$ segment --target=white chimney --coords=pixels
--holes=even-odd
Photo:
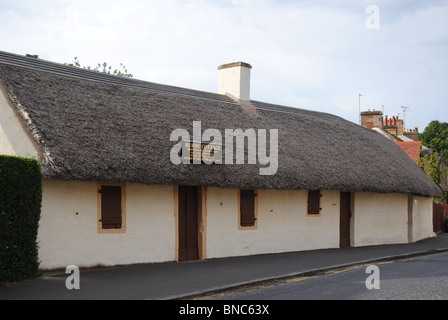
[[[227,94],[231,96],[240,100],[246,101],[250,101],[250,71],[252,67],[250,64],[242,62],[235,62],[233,63],[225,64],[218,67],[219,72],[218,93],[221,94]]]

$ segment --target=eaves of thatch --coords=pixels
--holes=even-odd
[[[101,181],[123,181],[148,184],[167,184],[284,189],[367,191],[383,193],[407,193],[425,196],[440,196],[440,190],[395,143],[373,131],[333,115],[254,101],[250,103],[255,112],[251,112],[227,96],[167,86],[131,79],[124,79],[39,60],[0,53],[0,82],[18,113],[27,115],[24,124],[34,138],[41,152],[44,176],[51,179]],[[193,121],[201,121],[202,130],[213,128],[223,132],[227,129],[278,129],[278,169],[275,175],[259,175],[260,164],[176,165],[170,162],[170,152],[175,142],[170,141],[171,132],[179,127],[192,132]]]

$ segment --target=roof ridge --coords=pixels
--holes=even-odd
[[[299,108],[288,106],[272,103],[263,102],[254,100],[251,100],[251,102],[257,109],[262,110],[282,113],[299,115],[303,116],[329,120],[334,121],[347,121],[347,120],[339,116],[334,115],[329,113],[307,109]]]
[[[62,76],[71,77],[71,78],[97,82],[103,84],[119,85],[125,87],[175,94],[183,96],[193,97],[232,104],[239,104],[239,102],[226,95],[179,87],[152,82],[138,79],[121,77],[111,74],[107,74],[92,70],[76,67],[39,58],[38,59],[7,52],[0,50],[0,65],[8,65],[42,72],[46,72]],[[333,120],[345,120],[332,114],[306,109],[298,108],[260,101],[250,100],[256,109],[273,112],[283,113],[314,117],[322,119]]]
[[[187,96],[192,96],[205,99],[218,101],[235,104],[233,100],[226,96],[220,94],[191,89],[156,83],[139,79],[129,78],[125,78],[110,74],[107,74],[96,71],[67,65],[38,58],[38,59],[2,51],[0,49],[0,64],[24,68],[37,71],[50,73],[73,78],[102,83],[155,91],[164,92]]]

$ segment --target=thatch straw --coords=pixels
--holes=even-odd
[[[21,108],[29,115],[31,122],[27,124],[45,157],[43,167],[45,177],[55,179],[101,181],[124,181],[148,184],[168,184],[281,189],[335,190],[409,193],[424,196],[440,196],[440,190],[404,152],[391,141],[375,132],[333,115],[257,102],[251,102],[258,109],[255,115],[244,111],[240,105],[219,95],[195,93],[189,94],[133,87],[132,79],[125,85],[104,83],[20,67],[3,65],[0,61],[0,81],[6,89],[16,108]],[[170,133],[180,127],[192,133],[192,121],[201,121],[203,130],[210,128],[219,129],[224,134],[225,129],[278,129],[278,170],[276,174],[264,176],[259,174],[260,165],[228,165],[173,165],[170,160],[170,152],[175,142],[170,141]]]

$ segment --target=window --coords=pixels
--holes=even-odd
[[[100,184],[98,190],[98,231],[101,233],[118,233],[125,232],[125,184]]]
[[[321,203],[320,200],[322,196],[320,190],[315,190],[313,191],[308,191],[308,215],[318,215],[320,214],[322,209],[320,206]]]
[[[249,189],[240,189],[239,202],[240,206],[239,211],[239,229],[245,229],[247,228],[252,229],[257,227],[257,210],[256,191]]]

